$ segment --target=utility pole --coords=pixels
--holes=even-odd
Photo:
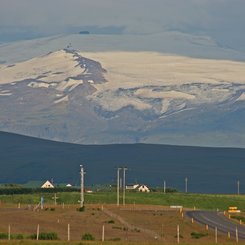
[[[185,193],[189,192],[188,191],[188,178],[186,176],[185,181]]]
[[[125,193],[126,185],[125,180],[126,182],[126,175],[125,177],[126,174],[125,173],[127,169],[128,171],[127,167],[123,167],[122,170],[123,168],[123,205],[125,205]]]
[[[123,169],[119,167],[118,169],[117,167],[117,206],[119,206],[120,202],[120,170]]]
[[[164,179],[164,195],[166,192],[166,181]]]
[[[240,181],[238,179],[237,184],[237,193],[239,196],[240,192]]]
[[[81,181],[81,185],[80,200],[80,207],[82,208],[84,205],[84,174],[85,174],[84,170],[83,165],[80,165],[80,169]]]

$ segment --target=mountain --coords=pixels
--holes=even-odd
[[[245,147],[245,128],[244,124],[245,114],[245,63],[236,61],[201,59],[151,52],[128,52],[124,51],[98,52],[80,52],[69,47],[17,63],[0,65],[0,130],[64,142],[88,144],[137,143],[152,143],[186,145]]]
[[[223,193],[236,193],[236,183],[239,179],[241,183],[240,192],[244,193],[242,181],[245,171],[245,149],[196,147],[142,144],[102,145],[81,145],[56,142],[8,133],[0,132],[0,183],[24,183],[33,180],[40,180],[45,181],[52,178],[57,183],[70,183],[79,185],[80,181],[79,171],[80,169],[79,165],[83,164],[86,172],[85,179],[85,185],[108,184],[115,184],[116,178],[117,167],[122,166],[127,166],[128,170],[126,176],[127,183],[133,183],[137,182],[147,184],[151,186],[163,186],[164,179],[167,183],[167,186],[176,188],[180,191],[184,191],[184,179],[188,176],[188,188],[190,192]]]

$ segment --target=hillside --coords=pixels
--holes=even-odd
[[[63,182],[69,182],[73,184],[79,184],[79,165],[83,164],[86,170],[86,174],[85,179],[86,185],[101,184],[114,184],[116,180],[116,168],[119,166],[127,166],[129,169],[126,176],[127,183],[131,183],[136,182],[148,184],[151,186],[163,186],[163,181],[167,180],[167,186],[174,187],[182,191],[184,190],[184,178],[188,176],[188,191],[193,192],[222,193],[236,193],[236,181],[239,179],[241,183],[240,191],[244,193],[242,180],[244,179],[245,167],[245,149],[225,148],[192,147],[146,144],[101,145],[80,145],[56,142],[1,132],[0,137],[0,183],[9,182],[23,183],[33,180],[44,180],[53,178],[56,183]]]

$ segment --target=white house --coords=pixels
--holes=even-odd
[[[135,184],[133,185],[127,185],[126,188],[128,190],[133,190],[141,192],[150,192],[150,189],[145,185]]]
[[[141,185],[137,188],[139,192],[150,192],[150,189],[145,185]]]
[[[47,180],[41,187],[42,188],[54,188],[54,186],[51,182]]]
[[[136,190],[138,188],[139,184],[134,184],[132,185],[127,185],[126,188],[128,190]]]

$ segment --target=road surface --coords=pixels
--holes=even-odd
[[[245,239],[245,226],[230,220],[221,213],[212,211],[187,211],[186,213],[188,217],[192,218],[199,223],[206,225],[206,224],[210,227],[214,229],[215,229],[216,226],[219,232],[227,233],[230,232],[231,236],[236,236],[236,227],[238,231],[238,235],[239,239]]]

